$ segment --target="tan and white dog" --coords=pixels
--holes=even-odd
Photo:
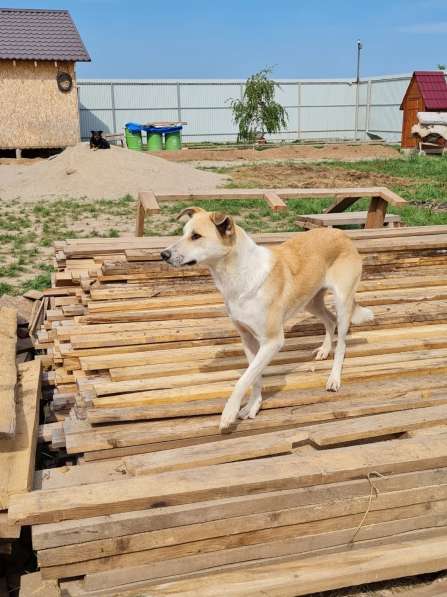
[[[284,323],[298,312],[305,310],[319,317],[324,323],[326,332],[324,342],[316,352],[316,360],[326,359],[331,351],[336,326],[338,333],[333,365],[326,386],[327,391],[339,391],[342,367],[345,354],[347,333],[351,322],[358,324],[374,319],[372,311],[356,304],[354,295],[362,274],[362,261],[352,241],[340,230],[324,228],[298,234],[280,245],[269,248],[257,245],[245,231],[235,224],[231,216],[218,213],[209,213],[198,207],[191,207],[182,211],[177,218],[187,215],[190,219],[185,226],[182,238],[160,253],[163,260],[177,267],[199,264],[207,264],[218,289],[222,294],[228,312],[240,334],[249,365],[238,381],[222,413],[220,428],[222,432],[228,431],[237,418],[254,418],[261,407],[262,372],[284,344]],[[324,297],[328,288],[335,296],[336,318],[325,306]],[[241,410],[241,402],[249,388],[253,389],[246,405]]]

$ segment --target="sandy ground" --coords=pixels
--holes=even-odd
[[[16,164],[8,160],[0,166],[0,198],[4,200],[18,198],[25,201],[41,198],[79,197],[117,199],[128,194],[136,197],[139,191],[150,190],[161,193],[192,192],[209,192],[225,184],[226,178],[222,175],[197,170],[186,164],[177,164],[158,157],[115,147],[108,150],[91,151],[87,143],[80,143],[49,159]]]
[[[396,158],[400,156],[399,151],[393,147],[385,145],[370,145],[366,144],[360,145],[336,144],[316,145],[297,145],[287,145],[280,147],[256,149],[239,149],[235,148],[223,149],[199,149],[185,148],[181,151],[173,152],[158,152],[153,154],[174,162],[195,161],[247,161],[303,159],[308,160],[352,160],[382,158]]]

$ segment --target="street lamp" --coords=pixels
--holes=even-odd
[[[359,95],[360,73],[360,53],[363,47],[361,41],[357,39],[357,71],[356,80],[355,103],[355,112],[354,135],[354,139],[356,140],[358,139],[359,117]]]
[[[358,84],[360,81],[360,55],[361,51],[363,48],[362,44],[360,40],[357,40],[357,70],[356,83]]]

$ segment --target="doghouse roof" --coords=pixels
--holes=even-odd
[[[0,8],[0,59],[47,60],[86,61],[91,60],[77,29],[68,11],[64,10],[16,9]]]
[[[412,83],[416,79],[417,84],[425,105],[425,109],[438,111],[443,110],[447,110],[447,86],[444,72],[440,71],[415,71],[409,86],[401,104],[400,109],[404,109],[404,105]]]

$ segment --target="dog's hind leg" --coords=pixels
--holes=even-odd
[[[334,338],[334,334],[336,325],[336,318],[327,308],[324,302],[324,297],[327,289],[321,289],[307,305],[306,310],[323,321],[325,328],[325,338],[321,346],[314,351],[315,356],[315,360],[323,360],[327,359],[331,351]]]
[[[333,366],[326,385],[327,391],[339,391],[341,383],[341,375],[346,349],[346,339],[350,326],[355,305],[355,293],[361,274],[361,261],[357,272],[356,263],[348,262],[336,264],[329,277],[333,279],[330,285],[334,293],[337,317],[337,343],[334,356]]]
[[[262,374],[253,383],[251,392],[251,396],[246,405],[239,411],[238,416],[241,419],[254,418],[261,407],[262,401],[262,396],[261,392],[262,388]],[[252,362],[259,350],[259,344],[255,337],[247,330],[237,325],[238,330],[241,336],[244,350],[249,364]]]

